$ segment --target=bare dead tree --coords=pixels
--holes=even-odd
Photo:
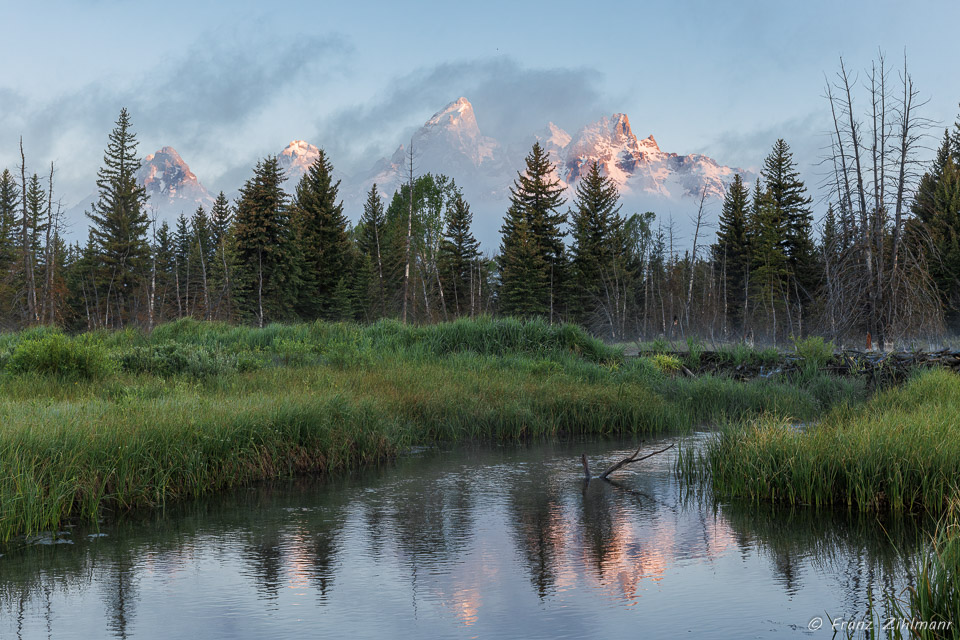
[[[831,314],[830,323],[833,334],[864,328],[873,335],[881,349],[886,348],[889,336],[905,334],[904,320],[909,318],[928,327],[937,324],[929,275],[915,272],[923,263],[914,255],[906,256],[903,248],[904,205],[913,192],[920,173],[916,153],[930,122],[917,114],[925,102],[920,101],[905,60],[900,76],[901,96],[892,97],[885,59],[882,53],[869,69],[868,82],[864,85],[868,98],[869,150],[862,134],[864,128],[855,106],[856,77],[848,69],[842,57],[835,80],[827,83],[825,96],[830,104],[833,123],[828,158],[833,167],[833,174],[828,183],[833,201],[838,202],[845,237],[855,219],[859,228],[838,252],[833,246],[827,272],[828,305],[845,311],[839,316]],[[908,262],[912,273],[905,273]]]

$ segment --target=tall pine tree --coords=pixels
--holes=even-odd
[[[748,230],[749,200],[749,190],[744,183],[740,174],[736,174],[734,180],[726,194],[719,220],[716,243],[713,248],[713,259],[722,279],[721,301],[731,330],[742,328],[745,319],[744,314],[747,308],[750,261],[751,259]]]
[[[545,316],[553,320],[559,309],[559,293],[564,289],[565,261],[562,226],[565,222],[565,214],[560,211],[565,201],[562,195],[563,189],[555,175],[554,167],[542,146],[537,141],[525,160],[525,171],[519,173],[511,189],[511,203],[501,228],[499,303],[501,313],[526,316]]]
[[[448,300],[448,306],[456,316],[473,315],[476,311],[477,298],[474,275],[480,255],[479,244],[471,230],[473,215],[461,192],[457,191],[447,204],[444,236],[440,246],[438,260]]]
[[[289,318],[299,290],[299,276],[297,272],[295,238],[292,233],[289,217],[288,198],[282,187],[284,178],[276,157],[270,156],[257,163],[252,177],[246,181],[236,205],[234,232],[236,259],[236,300],[241,318],[253,320],[260,328],[268,322]]]
[[[336,298],[349,287],[339,284],[346,269],[353,266],[351,258],[351,244],[347,231],[348,222],[343,212],[342,202],[337,202],[340,181],[333,178],[333,166],[321,148],[317,158],[297,185],[292,210],[292,222],[298,236],[299,254],[302,261],[302,292],[297,301],[297,310],[301,317],[309,319],[323,318],[330,320],[341,319],[342,310],[352,306],[347,302]]]
[[[577,186],[573,209],[570,215],[572,242],[570,249],[571,259],[570,313],[573,319],[594,330],[604,324],[609,325],[611,277],[615,260],[621,257],[623,253],[620,246],[622,221],[620,217],[619,193],[614,182],[600,172],[599,163],[595,161]]]
[[[781,236],[779,243],[787,259],[788,283],[787,297],[801,314],[795,320],[801,333],[807,331],[803,322],[803,317],[815,295],[820,275],[812,229],[813,218],[810,206],[812,201],[800,176],[788,144],[782,139],[778,139],[764,162],[762,173],[775,213]]]
[[[373,184],[367,195],[360,221],[357,228],[357,246],[368,274],[368,297],[371,302],[372,317],[383,317],[387,315],[387,300],[384,268],[385,240],[384,236],[385,218],[384,205],[376,184]]]
[[[123,108],[109,137],[102,168],[98,171],[97,185],[98,195],[87,215],[91,222],[90,234],[96,263],[93,283],[97,290],[96,326],[120,326],[135,321],[141,305],[146,277],[149,271],[150,251],[147,240],[149,224],[145,206],[147,197],[144,188],[137,183],[136,174],[141,164],[136,154],[137,142],[127,110]]]

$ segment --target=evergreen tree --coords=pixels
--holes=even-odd
[[[155,234],[154,258],[156,262],[156,279],[154,293],[156,322],[162,322],[176,316],[177,310],[177,303],[175,297],[176,245],[174,237],[167,222],[162,221]]]
[[[713,260],[723,279],[722,286],[722,304],[735,329],[742,326],[751,258],[748,233],[749,197],[749,190],[743,182],[741,175],[737,174],[725,196],[719,220],[716,243],[713,248]]]
[[[781,217],[781,210],[776,204],[771,193],[760,189],[759,179],[754,196],[752,219],[753,230],[750,243],[752,257],[751,286],[757,305],[767,309],[771,338],[776,342],[779,332],[779,326],[783,323],[789,288],[788,284],[789,268],[783,240],[783,221]]]
[[[788,297],[802,312],[813,299],[820,276],[812,230],[813,215],[810,206],[813,199],[807,195],[806,187],[800,178],[788,144],[782,139],[778,139],[765,160],[762,175],[773,206],[776,210],[776,218],[781,238],[779,242],[787,259],[788,276],[790,280]]]
[[[126,109],[122,109],[115,126],[109,136],[102,166],[98,172],[97,184],[98,196],[87,215],[91,221],[90,237],[93,242],[96,264],[93,283],[99,294],[96,299],[102,301],[96,313],[99,325],[119,326],[135,320],[150,257],[147,235],[149,224],[145,208],[146,196],[144,188],[136,183],[136,174],[141,164],[136,154],[137,141]]]
[[[473,274],[477,261],[480,256],[479,245],[471,230],[473,215],[461,192],[457,192],[447,204],[445,229],[439,252],[438,261],[449,302],[449,306],[457,316],[474,314],[476,309],[476,300]]]
[[[209,275],[211,263],[213,259],[213,245],[211,224],[204,208],[200,205],[191,220],[190,256],[189,262],[194,265],[191,289],[195,292],[193,308],[196,313],[202,309],[202,316],[206,319],[211,319],[210,281]]]
[[[287,203],[288,197],[282,188],[283,176],[276,157],[271,156],[257,163],[252,177],[246,181],[236,207],[234,230],[234,244],[236,255],[236,301],[241,317],[254,320],[261,328],[269,321],[288,318],[296,301],[299,284],[299,275],[297,271],[296,240],[292,233]]]
[[[599,163],[595,161],[586,176],[582,178],[577,186],[573,209],[570,215],[570,222],[572,226],[570,308],[572,318],[588,327],[596,329],[598,323],[606,320],[605,306],[609,284],[609,273],[613,259],[623,253],[617,245],[622,221],[620,217],[619,193],[614,182],[600,173]]]
[[[499,307],[502,313],[528,317],[545,315],[549,310],[549,268],[543,255],[543,247],[532,231],[526,216],[517,213],[512,206],[508,213],[505,228],[509,225],[509,245],[505,231],[500,255],[498,259],[501,283],[498,294]]]
[[[562,291],[565,270],[563,236],[561,228],[565,221],[565,215],[558,211],[564,203],[560,181],[554,177],[554,168],[546,151],[536,142],[525,160],[525,172],[520,172],[511,189],[511,203],[501,228],[500,266],[501,272],[499,300],[501,312],[506,314],[549,316],[552,321],[559,307],[558,292]]]
[[[297,304],[297,310],[302,317],[310,318],[340,319],[339,311],[350,306],[347,301],[336,300],[339,291],[345,291],[339,284],[347,268],[352,267],[350,256],[351,245],[347,231],[348,223],[343,211],[342,203],[337,202],[340,180],[334,181],[332,164],[321,149],[317,158],[297,185],[295,198],[292,207],[293,223],[298,234],[299,254],[303,262],[302,279],[302,291]]]
[[[910,235],[918,249],[927,255],[928,268],[940,294],[942,304],[947,312],[947,322],[953,330],[960,329],[960,167],[956,148],[957,140],[951,140],[949,132],[945,132],[944,138],[931,167],[921,178],[912,208],[915,218],[910,225]]]
[[[215,200],[211,210],[210,221],[211,260],[209,271],[210,277],[209,287],[212,299],[212,317],[219,319],[228,319],[232,318],[231,276],[233,265],[233,254],[231,242],[231,228],[233,220],[232,211],[229,203],[222,190]]]
[[[13,279],[17,260],[17,209],[20,198],[20,190],[13,175],[5,168],[0,175],[0,322],[12,321],[13,311],[14,287]]]
[[[177,318],[189,316],[191,312],[190,302],[191,282],[192,235],[189,223],[185,215],[181,213],[177,218],[174,233],[174,281],[177,305]]]
[[[374,317],[384,317],[387,313],[387,300],[384,276],[384,236],[385,216],[383,202],[376,184],[373,184],[368,194],[357,230],[357,246],[362,257],[364,271],[367,275],[369,293],[368,296],[372,302]]]

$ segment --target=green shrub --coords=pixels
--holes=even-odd
[[[41,337],[23,340],[17,345],[6,359],[5,370],[14,375],[33,373],[54,376],[72,380],[90,380],[102,378],[111,373],[114,367],[105,349],[96,344],[85,344],[71,340],[61,334],[49,333]]]
[[[794,341],[794,348],[797,355],[803,360],[804,366],[812,368],[819,368],[825,365],[829,362],[833,355],[835,348],[832,342],[826,341],[821,336],[814,336],[803,339]]]
[[[666,375],[672,375],[679,371],[682,365],[681,361],[677,357],[664,354],[655,354],[652,359],[654,365],[660,372]]]
[[[123,370],[137,374],[146,374],[164,377],[183,375],[199,378],[231,372],[237,370],[237,356],[213,353],[205,348],[189,344],[177,344],[172,342],[142,347],[136,347],[120,354],[119,360]]]

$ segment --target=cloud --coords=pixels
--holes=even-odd
[[[446,63],[418,69],[395,79],[381,92],[365,103],[341,109],[317,122],[317,143],[350,165],[367,161],[390,152],[436,111],[462,95],[473,103],[481,132],[508,144],[525,139],[551,121],[565,127],[577,127],[606,113],[607,106],[599,88],[602,77],[597,70],[586,68],[527,68],[512,58],[499,57]],[[369,166],[353,166],[349,170],[363,170]]]
[[[718,134],[715,139],[698,151],[724,164],[758,172],[777,139],[782,138],[790,145],[794,159],[810,193],[816,198],[819,194],[819,186],[822,179],[828,172],[826,165],[822,163],[829,140],[829,111],[820,110],[748,131],[725,131]]]
[[[283,43],[234,39],[232,44],[219,44],[224,40],[204,36],[180,56],[162,58],[138,77],[95,81],[80,89],[40,103],[33,103],[11,89],[0,88],[0,166],[11,166],[20,161],[9,144],[23,134],[29,164],[40,165],[53,158],[61,168],[61,190],[77,201],[92,189],[92,177],[101,160],[106,138],[122,106],[129,109],[139,140],[190,148],[191,155],[224,153],[224,139],[234,140],[243,134],[243,126],[304,84],[314,86],[344,71],[353,46],[340,36],[303,37]],[[143,156],[154,150],[141,148]]]

